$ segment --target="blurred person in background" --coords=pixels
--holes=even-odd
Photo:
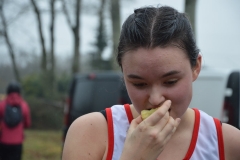
[[[17,82],[11,82],[8,86],[6,90],[6,96],[0,103],[0,160],[19,160],[21,159],[22,151],[22,146],[24,139],[24,129],[30,127],[31,123],[30,109],[27,103],[23,98],[21,95],[21,88],[19,83]],[[8,120],[10,120],[10,117],[13,119],[12,115],[6,112],[9,108],[11,109],[12,108],[14,112],[20,111],[18,116],[20,120],[19,119],[17,123],[13,125],[9,125],[7,121]],[[15,120],[16,122],[16,118],[15,116]]]

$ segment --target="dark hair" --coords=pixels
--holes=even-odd
[[[196,45],[193,31],[189,20],[185,14],[179,12],[173,8],[166,6],[160,7],[147,7],[135,9],[133,14],[132,14],[127,18],[122,27],[119,43],[118,49],[117,60],[120,67],[122,67],[122,58],[124,54],[129,51],[134,50],[140,47],[146,48],[165,47],[172,44],[186,51],[188,57],[190,61],[192,67],[196,65],[196,60],[199,54],[199,50]]]
[[[21,88],[20,83],[19,83],[15,81],[11,82],[10,82],[7,88],[6,93],[8,94],[15,93],[19,93],[20,95],[21,91]]]

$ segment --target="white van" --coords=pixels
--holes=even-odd
[[[223,122],[230,124],[240,129],[240,110],[239,99],[240,99],[239,95],[240,85],[239,86],[240,81],[239,76],[240,78],[240,71],[218,69],[204,68],[203,67],[198,78],[193,84],[193,94],[192,101],[189,106],[192,108],[196,107],[204,111],[210,115],[219,119]]]

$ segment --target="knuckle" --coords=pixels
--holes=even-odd
[[[170,117],[169,118],[169,114],[165,114],[163,118],[166,122],[168,122]]]
[[[151,139],[152,140],[156,141],[158,138],[158,132],[154,131],[153,130],[150,134],[149,132],[149,136]]]
[[[147,129],[147,125],[144,123],[143,123],[139,125],[138,128],[140,132],[145,132]]]
[[[165,115],[166,114],[162,112],[164,111],[158,110],[160,111],[157,111],[158,116],[160,117],[164,117]]]
[[[161,133],[157,135],[159,136],[154,139],[154,140],[157,144],[161,144],[165,141],[166,137],[164,134]]]
[[[168,123],[168,125],[172,128],[176,127],[175,126],[175,122],[173,118],[171,117],[170,116]]]

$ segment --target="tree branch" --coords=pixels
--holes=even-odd
[[[3,12],[3,8],[4,0],[0,0],[0,16],[2,20],[3,30],[2,28],[2,33],[5,39],[9,52],[12,62],[13,66],[14,74],[17,81],[21,82],[21,81],[18,70],[16,64],[15,58],[15,54],[13,48],[13,47],[9,38],[8,34],[8,30],[6,21],[5,16]]]
[[[72,30],[74,31],[74,28],[71,22],[71,20],[68,12],[67,9],[65,0],[61,0],[62,2],[62,6],[63,12],[66,18],[67,22],[67,23]]]
[[[35,0],[31,0],[31,2],[34,8],[35,13],[37,18],[38,24],[38,29],[41,42],[42,50],[42,63],[41,61],[42,65],[41,66],[44,71],[48,70],[47,69],[47,54],[45,45],[45,41],[43,36],[42,27],[42,23],[41,19],[40,12],[35,2]]]

